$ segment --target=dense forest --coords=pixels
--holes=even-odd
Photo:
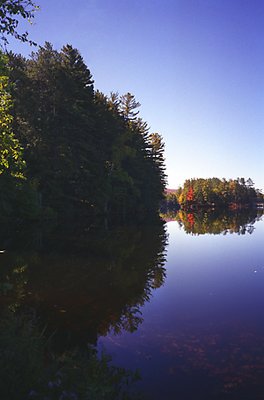
[[[186,209],[217,208],[229,208],[234,209],[254,206],[259,202],[263,202],[263,195],[260,190],[254,188],[254,183],[249,177],[246,181],[244,178],[231,179],[229,180],[216,178],[200,179],[194,179],[186,180],[183,186],[176,190],[168,191],[166,193],[166,199],[162,205],[162,211],[164,212],[181,208]]]
[[[152,289],[162,284],[165,275],[163,266],[164,234],[162,224],[155,230],[146,235],[137,229],[127,236],[123,231],[101,230],[95,235],[101,220],[119,223],[140,221],[157,216],[160,200],[163,196],[166,179],[163,152],[165,147],[159,133],[151,133],[147,123],[139,117],[139,104],[131,93],[120,95],[114,92],[107,96],[95,89],[92,76],[78,50],[67,44],[58,52],[48,42],[33,53],[29,59],[6,51],[8,34],[23,42],[31,42],[27,32],[18,32],[19,18],[32,20],[36,6],[31,0],[5,0],[0,2],[0,220],[9,224],[2,224],[0,251],[8,269],[2,268],[0,283],[0,337],[1,369],[0,390],[3,398],[14,399],[44,398],[77,399],[133,399],[134,395],[129,386],[139,376],[121,368],[113,366],[108,355],[99,355],[94,347],[86,341],[95,343],[98,335],[107,332],[109,328],[135,330],[142,320],[138,307],[148,300]],[[69,334],[70,313],[66,313],[58,330],[58,315],[54,315],[55,326],[52,326],[52,318],[45,322],[45,308],[49,308],[49,301],[58,303],[60,293],[65,293],[65,305],[74,298],[80,300],[72,314],[75,333]],[[39,307],[32,298],[24,303],[26,286],[34,276],[43,288],[36,296],[43,295],[41,302],[44,307]],[[53,230],[56,224],[47,224],[48,219],[60,222],[70,221],[45,248],[43,231]],[[21,236],[17,242],[25,249],[34,248],[26,262],[12,247],[14,232]],[[44,253],[48,256],[46,264],[35,268],[31,261]],[[23,222],[45,220],[45,224],[34,224],[32,237],[26,227],[32,226]],[[98,322],[85,327],[76,325],[91,321],[92,313]],[[69,251],[67,259],[72,261],[69,269],[62,257]],[[14,255],[14,265],[8,267],[12,250]],[[102,301],[97,309],[92,306],[98,299]],[[137,259],[144,253],[144,264]],[[80,220],[84,222],[86,230],[79,226]],[[98,226],[94,230],[89,230],[91,224]],[[51,273],[46,281],[48,265]],[[84,345],[80,339],[85,331]],[[61,284],[68,275],[67,285]],[[58,284],[51,293],[54,282]],[[45,301],[48,292],[52,296]],[[27,261],[33,268],[27,268]],[[69,227],[73,229],[69,235]]]
[[[156,214],[164,191],[166,180],[163,151],[165,146],[159,133],[151,133],[147,124],[138,115],[140,105],[131,93],[120,95],[114,92],[107,96],[95,89],[92,76],[78,50],[67,44],[59,51],[55,50],[50,43],[46,43],[27,59],[20,55],[0,53],[1,70],[0,85],[1,96],[0,111],[1,117],[0,134],[1,138],[0,159],[0,212],[6,216],[20,218],[35,218],[39,216],[56,216],[60,219],[76,219],[85,218],[90,221],[101,216],[116,220],[120,222],[144,218]]]

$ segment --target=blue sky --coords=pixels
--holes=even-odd
[[[131,91],[141,104],[141,117],[149,123],[152,132],[160,132],[165,140],[168,187],[175,188],[182,184],[185,179],[195,177],[217,177],[222,178],[251,177],[257,187],[264,190],[264,1],[259,0],[57,0],[36,0],[41,9],[37,12],[33,26],[27,27],[32,39],[41,45],[48,40],[59,50],[67,42],[79,49],[93,75],[96,88],[107,94],[111,91],[117,91],[121,94]],[[28,55],[31,51],[27,45],[10,41],[10,49]]]

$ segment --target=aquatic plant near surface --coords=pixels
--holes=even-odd
[[[115,367],[110,364],[111,359],[105,355],[99,357],[96,350],[88,345],[85,349],[78,349],[60,354],[53,354],[50,350],[51,340],[46,338],[44,332],[39,329],[35,320],[32,316],[23,314],[19,315],[9,312],[1,315],[0,324],[0,386],[1,398],[11,400],[33,399],[38,400],[88,400],[95,399],[116,400],[135,399],[135,396],[129,394],[130,384],[138,378],[137,374],[133,374],[124,369]]]

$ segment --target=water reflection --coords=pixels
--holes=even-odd
[[[143,307],[144,324],[132,335],[125,332],[118,336],[110,335],[99,340],[109,353],[114,354],[114,364],[133,369],[140,366],[142,378],[142,387],[150,400],[164,399],[168,400],[181,399],[189,400],[198,399],[230,400],[255,399],[263,399],[264,359],[264,318],[263,314],[264,296],[263,291],[264,277],[263,238],[264,228],[263,221],[259,221],[254,224],[254,234],[208,234],[186,234],[184,227],[179,230],[180,224],[176,221],[168,223],[169,240],[166,267],[167,275],[165,285],[155,293],[154,299]],[[224,228],[241,233],[242,222],[231,225],[236,214]],[[249,215],[242,217],[251,225],[255,220]],[[217,231],[212,228],[210,232]]]
[[[204,234],[230,234],[234,233],[243,235],[247,233],[251,235],[254,231],[254,223],[260,219],[263,214],[262,210],[253,209],[249,210],[231,211],[211,210],[202,212],[188,212],[180,210],[178,213],[168,213],[163,216],[166,221],[177,221],[180,227],[183,227],[184,231],[189,234],[199,235]]]
[[[113,357],[113,364],[133,370],[140,369],[142,380],[142,389],[150,400],[199,399],[231,400],[262,399],[264,372],[264,345],[263,341],[264,327],[263,307],[264,301],[263,287],[264,283],[263,242],[264,224],[259,213],[254,210],[224,214],[212,212],[204,214],[180,213],[173,217],[175,221],[167,225],[169,241],[165,255],[166,235],[163,225],[141,228],[135,227],[117,229],[110,232],[89,232],[82,231],[58,232],[29,231],[17,237],[12,247],[12,241],[0,244],[0,249],[7,250],[0,254],[1,303],[14,308],[29,306],[34,309],[51,332],[56,332],[57,349],[63,349],[67,346],[89,342],[96,343],[99,336],[98,347],[103,346]]]
[[[17,237],[15,243],[19,244],[12,247],[11,241],[5,252],[1,254],[0,299],[1,303],[7,305],[12,309],[28,306],[34,309],[51,331],[56,332],[60,345],[79,343],[83,341],[96,342],[98,335],[106,335],[110,328],[117,333],[123,330],[131,332],[135,331],[143,319],[139,308],[150,299],[152,291],[163,284],[165,277],[165,255],[166,235],[163,223],[149,228],[131,227],[99,232],[71,231],[66,233],[61,231],[51,232],[30,231]]]

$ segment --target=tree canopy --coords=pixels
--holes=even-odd
[[[33,43],[28,37],[28,32],[19,33],[18,28],[19,22],[21,19],[28,20],[30,23],[34,17],[34,14],[38,7],[36,5],[32,0],[0,0],[0,40],[4,43],[2,44],[7,44],[8,42],[7,36],[10,35],[23,42]]]
[[[23,169],[22,150],[17,139],[14,136],[12,126],[13,118],[11,114],[12,102],[10,94],[8,90],[9,83],[8,70],[6,64],[6,57],[0,53],[0,175],[9,175],[15,177],[22,177],[23,173],[22,171]]]
[[[35,199],[44,210],[52,210],[60,217],[71,218],[103,216],[125,221],[132,217],[141,218],[149,214],[157,213],[165,187],[166,179],[163,153],[164,145],[161,136],[157,133],[150,133],[148,124],[139,117],[140,104],[130,92],[120,95],[113,92],[108,96],[94,90],[94,84],[91,73],[78,50],[67,44],[59,51],[54,49],[50,43],[44,43],[29,59],[10,53],[8,57],[8,74],[2,74],[0,82],[1,98],[0,108],[1,124],[0,173],[8,172],[11,177],[23,177],[36,191]],[[1,0],[0,5],[0,32],[3,45],[8,44],[8,34],[23,42],[30,42],[27,32],[19,33],[18,26],[21,19],[32,20],[37,7],[32,0]],[[1,54],[2,70],[7,69],[7,59]]]
[[[254,184],[251,178],[245,179],[246,178],[228,179],[230,180],[215,178],[216,177],[204,179],[202,178],[189,179],[185,181],[183,186],[173,192],[168,192],[166,195],[166,203],[164,207],[169,209],[174,207],[189,208],[227,207],[232,208],[237,208],[245,206],[249,206],[259,201],[263,201],[263,195],[260,190],[254,188]]]
[[[95,90],[92,76],[79,51],[68,44],[59,51],[55,50],[49,42],[27,59],[19,55],[9,54],[11,93],[14,104],[12,114],[15,138],[24,149],[23,155],[27,165],[26,174],[30,182],[34,180],[43,207],[52,209],[60,216],[72,218],[100,215],[107,218],[126,221],[132,218],[140,219],[157,212],[164,192],[166,181],[163,140],[159,133],[150,133],[148,124],[139,117],[139,104],[132,93],[120,95],[113,92],[108,96]]]

